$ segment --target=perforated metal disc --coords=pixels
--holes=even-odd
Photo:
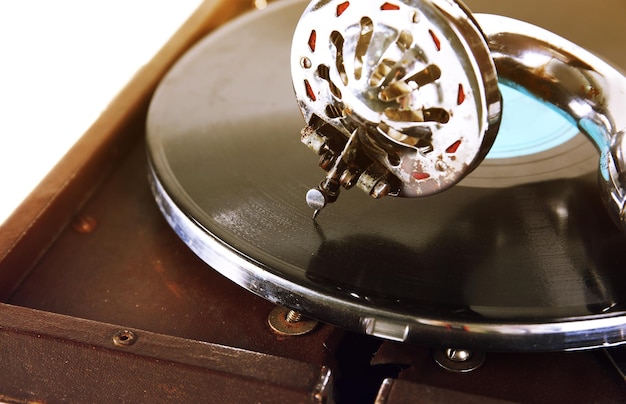
[[[593,175],[501,188],[456,187],[430,198],[374,200],[359,192],[347,192],[314,222],[303,195],[320,178],[314,155],[299,143],[299,134],[303,121],[292,88],[289,69],[290,39],[305,2],[287,1],[246,16],[203,39],[175,65],[157,90],[148,114],[147,139],[154,193],[166,219],[185,243],[207,264],[252,292],[326,322],[357,331],[401,341],[498,350],[542,350],[590,347],[621,343],[626,327],[624,308],[626,301],[626,240],[605,213]]]
[[[359,140],[370,153],[400,180],[399,195],[412,197],[430,195],[445,190],[467,175],[487,153],[493,142],[500,122],[501,106],[496,71],[485,40],[473,19],[462,6],[453,1],[392,1],[378,0],[366,1],[322,0],[311,2],[297,25],[291,48],[291,70],[296,97],[307,123],[324,120],[348,137],[358,127]]]

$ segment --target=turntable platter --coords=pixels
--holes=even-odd
[[[289,70],[289,52],[292,33],[306,2],[288,0],[249,14],[204,38],[173,67],[156,92],[148,113],[147,138],[153,191],[166,219],[188,246],[212,268],[249,290],[269,300],[339,326],[393,340],[497,350],[553,350],[583,348],[621,343],[626,329],[626,239],[608,217],[601,202],[595,174],[586,174],[573,178],[556,178],[499,188],[462,186],[428,198],[374,200],[359,192],[347,192],[314,221],[303,195],[321,179],[315,156],[299,142],[299,133],[304,123],[294,99]]]

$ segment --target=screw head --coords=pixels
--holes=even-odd
[[[96,228],[98,224],[97,220],[93,217],[89,215],[85,214],[81,214],[74,218],[71,224],[72,229],[76,232],[82,234],[88,234],[93,232]]]
[[[443,368],[449,371],[456,372],[469,372],[477,369],[485,363],[486,356],[484,352],[476,351],[471,351],[466,349],[450,348],[433,349],[433,356],[436,363]]]
[[[137,339],[137,335],[133,331],[127,330],[119,330],[113,335],[112,339],[115,346],[126,347],[134,344]]]
[[[446,354],[448,358],[452,361],[457,362],[463,362],[467,361],[471,358],[472,354],[472,352],[468,350],[462,349],[449,348],[447,349],[446,350]]]
[[[306,200],[307,204],[310,208],[315,210],[319,210],[323,209],[326,205],[327,201],[325,196],[320,189],[310,189],[306,195]]]
[[[294,314],[294,313],[298,313],[283,307],[277,305],[270,313],[268,317],[268,324],[273,331],[281,335],[290,336],[304,335],[314,330],[318,323],[318,321],[305,318]]]

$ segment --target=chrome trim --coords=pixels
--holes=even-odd
[[[405,342],[449,346],[460,346],[488,351],[539,351],[574,350],[622,345],[626,343],[626,313],[615,313],[604,316],[591,316],[546,323],[514,323],[464,322],[439,318],[419,317],[351,302],[304,287],[272,273],[260,263],[229,247],[183,212],[174,202],[159,180],[151,164],[149,178],[153,194],[161,211],[169,224],[189,248],[212,268],[241,286],[265,299],[305,313],[313,318],[357,332],[374,334],[378,337]],[[384,322],[384,327],[373,327],[372,321]],[[391,330],[389,335],[385,335],[384,329]],[[397,330],[403,330],[400,336]]]

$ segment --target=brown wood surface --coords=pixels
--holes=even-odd
[[[0,228],[0,300],[6,299],[40,258],[77,211],[132,143],[143,134],[140,130],[152,94],[162,77],[176,60],[194,43],[211,30],[252,7],[252,0],[206,0],[154,57],[149,63],[145,65],[121,91],[99,118]]]
[[[267,403],[286,402],[294,403],[323,402],[328,395],[331,383],[326,383],[328,368],[245,350],[136,330],[134,343],[127,346],[116,346],[112,338],[120,331],[129,331],[118,326],[75,318],[8,305],[0,303],[0,359],[2,366],[0,381],[0,401],[9,402],[251,402]]]

